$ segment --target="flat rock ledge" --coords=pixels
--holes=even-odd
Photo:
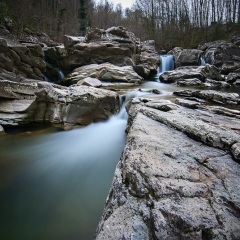
[[[157,239],[240,239],[240,187],[239,183],[240,179],[239,152],[240,138],[239,111],[216,106],[205,106],[202,100],[197,101],[177,100],[177,102],[190,107],[184,107],[166,100],[134,99],[128,108],[129,116],[127,142],[121,160],[117,166],[111,190],[107,199],[103,215],[96,232],[95,239],[99,240],[107,239],[124,240]],[[195,102],[194,111],[191,107]]]
[[[3,126],[18,126],[34,124],[44,124],[49,123],[53,125],[67,130],[76,127],[84,126],[94,122],[105,120],[114,114],[119,110],[119,101],[116,93],[105,89],[98,89],[93,87],[76,85],[68,87],[61,86],[42,81],[30,83],[18,83],[5,80],[0,80],[0,124]]]

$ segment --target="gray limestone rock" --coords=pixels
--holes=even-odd
[[[95,239],[99,240],[108,239],[147,239],[151,240],[158,239],[240,239],[240,232],[239,228],[240,220],[239,212],[240,206],[239,194],[240,166],[233,159],[229,151],[239,152],[234,144],[240,140],[239,129],[239,122],[234,118],[216,115],[206,109],[195,110],[179,107],[165,112],[161,108],[157,109],[154,103],[139,100],[132,101],[129,111],[129,120],[127,142],[120,162],[117,167],[112,185],[101,220],[97,229]],[[167,100],[164,105],[170,104]]]
[[[185,81],[188,79],[198,79],[202,82],[205,82],[207,78],[219,81],[223,81],[223,77],[220,74],[217,68],[211,65],[207,64],[203,66],[193,67],[195,66],[185,67],[180,67],[173,71],[167,71],[160,75],[160,81],[164,82],[165,83],[173,83],[182,79],[186,80]]]
[[[64,79],[65,82],[69,82],[72,84],[77,83],[78,81],[88,77],[95,78],[96,78],[102,81],[113,82],[120,82],[137,83],[141,83],[144,79],[140,76],[134,71],[132,66],[127,66],[119,67],[109,63],[104,63],[102,64],[93,64],[81,67],[80,67],[76,69]]]
[[[0,99],[0,125],[24,125],[32,123],[50,123],[56,125],[65,129],[69,129],[74,127],[86,125],[96,121],[104,120],[118,111],[119,105],[117,94],[112,91],[85,86],[80,86],[64,87],[46,82],[26,83],[19,83],[7,81],[0,81]]]

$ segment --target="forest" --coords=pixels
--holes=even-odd
[[[92,27],[105,29],[112,26],[122,26],[135,33],[137,37],[143,40],[148,39],[155,39],[157,50],[164,49],[169,50],[176,46],[187,47],[196,47],[199,43],[209,41],[220,39],[226,39],[233,35],[240,33],[240,0],[136,0],[132,7],[125,9],[119,3],[116,7],[109,0],[103,0],[97,3],[91,0],[0,0],[0,20],[2,24],[7,19],[11,19],[13,25],[17,35],[21,35],[26,29],[36,32],[45,32],[52,38],[57,41],[61,41],[64,35],[84,35],[87,28]]]

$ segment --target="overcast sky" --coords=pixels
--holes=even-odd
[[[135,0],[108,0],[108,2],[110,2],[114,3],[115,7],[118,3],[122,3],[121,4],[123,8],[128,8],[126,7],[130,8],[132,5],[134,1]],[[100,0],[95,0],[95,2],[100,2]]]

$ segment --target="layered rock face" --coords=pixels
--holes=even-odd
[[[102,219],[96,233],[96,239],[136,239],[236,239],[240,239],[240,218],[239,214],[240,204],[239,196],[240,190],[239,184],[240,176],[239,156],[240,130],[239,120],[240,116],[240,111],[232,110],[219,106],[205,106],[202,99],[196,97],[191,100],[185,99],[178,99],[176,104],[166,100],[159,100],[141,99],[132,101],[129,111],[129,118],[127,142],[120,162],[117,167]]]
[[[110,63],[120,67],[123,66],[136,66],[137,70],[142,77],[147,77],[157,72],[158,65],[160,64],[158,54],[155,50],[154,41],[141,43],[135,36],[134,34],[121,27],[113,27],[106,30],[100,29],[89,29],[85,37],[79,37],[65,36],[64,41],[64,46],[60,46],[46,49],[45,54],[49,62],[53,62],[68,72],[76,68],[87,65],[94,64]]]
[[[167,54],[172,54],[174,57],[176,69],[177,67],[186,66],[198,66],[200,63],[200,57],[202,53],[202,51],[197,49],[185,49],[178,47],[176,47],[171,51]]]
[[[164,72],[164,73],[160,75],[160,81],[166,83],[175,83],[175,82],[180,85],[194,85],[207,86],[207,84],[213,85],[217,85],[221,86],[222,85],[229,86],[229,85],[225,83],[220,83],[225,80],[224,79],[221,75],[216,67],[212,65],[207,64],[203,66],[190,66],[180,67],[175,70],[171,71]]]
[[[134,71],[132,66],[127,66],[119,67],[109,63],[104,63],[102,64],[93,64],[77,68],[70,74],[68,76],[63,82],[71,84],[77,83],[78,81],[88,77],[96,78],[102,81],[113,82],[118,82],[139,83],[143,82],[143,78],[140,76]]]
[[[210,42],[203,45],[199,47],[203,52],[204,50],[204,57],[207,63],[214,65],[220,69],[222,73],[227,74],[236,70],[240,68],[240,47],[238,38],[233,38],[231,42],[225,41],[220,41]]]
[[[39,44],[12,44],[8,43],[5,39],[0,38],[0,79],[4,79],[6,75],[10,75],[14,81],[21,81],[21,78],[25,77],[34,79],[38,79],[42,80],[46,71],[46,65],[42,48]]]
[[[45,82],[25,83],[16,83],[4,80],[6,81],[0,81],[1,90],[0,95],[1,100],[0,105],[0,123],[2,126],[6,125],[14,126],[38,123],[49,123],[62,128],[67,129],[79,126],[84,126],[93,122],[107,119],[110,116],[117,112],[119,108],[118,98],[116,93],[107,90],[84,86],[79,86],[65,87]]]

